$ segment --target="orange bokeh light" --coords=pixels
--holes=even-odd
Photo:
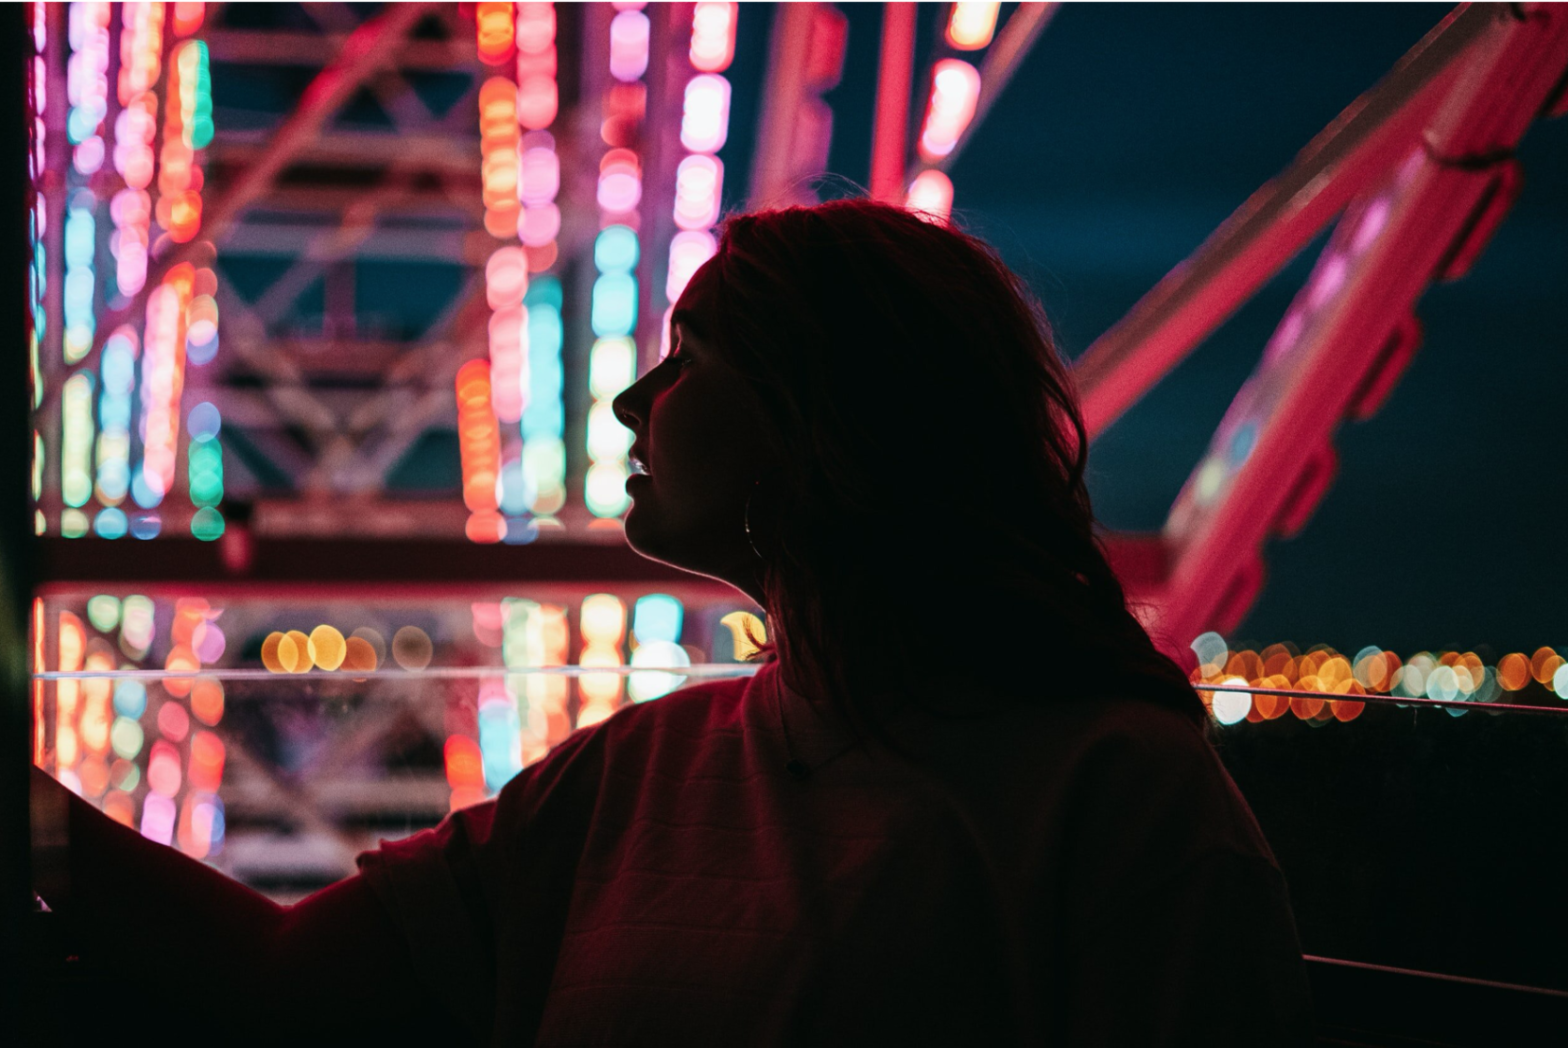
[[[1510,653],[1500,660],[1497,669],[1497,675],[1500,686],[1506,691],[1515,692],[1521,690],[1528,685],[1532,677],[1531,662],[1522,653]]]
[[[191,649],[183,645],[177,645],[170,650],[165,663],[165,669],[173,671],[199,670],[201,666],[200,660]],[[192,679],[184,677],[164,679],[163,684],[164,690],[174,696],[183,697],[189,694],[193,685]]]

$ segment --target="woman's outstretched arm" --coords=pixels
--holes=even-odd
[[[61,843],[38,854],[34,890],[71,926],[73,941],[86,964],[119,957],[130,970],[176,976],[182,985],[181,1002],[210,1003],[210,1021],[220,1023],[225,1041],[263,1039],[276,1031],[310,1039],[317,1035],[394,1032],[403,1037],[440,1033],[449,1042],[463,1031],[441,1014],[415,978],[406,944],[366,884],[357,874],[290,906],[282,906],[211,868],[110,819],[35,767],[31,770],[35,837]]]

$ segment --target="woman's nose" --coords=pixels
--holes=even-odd
[[[612,411],[617,420],[628,429],[637,432],[646,417],[646,412],[638,390],[643,381],[639,380],[616,396],[612,402]]]

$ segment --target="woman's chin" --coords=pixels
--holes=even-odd
[[[640,504],[634,499],[623,520],[624,532],[629,546],[637,553],[645,558],[671,564],[667,551],[668,542],[664,541],[654,525],[653,514],[649,506]]]

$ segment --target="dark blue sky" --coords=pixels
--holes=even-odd
[[[1268,549],[1269,583],[1239,635],[1261,641],[1329,642],[1347,651],[1372,642],[1407,652],[1441,646],[1506,650],[1568,644],[1564,455],[1563,414],[1568,404],[1568,120],[1536,124],[1521,145],[1526,187],[1507,222],[1469,277],[1428,291],[1417,309],[1427,331],[1421,350],[1382,412],[1368,423],[1344,425],[1335,440],[1342,458],[1340,476],[1301,536]],[[1043,298],[1066,354],[1076,356],[1360,93],[1368,89],[1451,8],[1445,5],[1068,4],[1057,16],[953,171],[961,222],[993,241]],[[1099,517],[1114,528],[1156,529],[1309,266],[1314,246],[1095,444],[1091,484]],[[865,183],[880,5],[850,5],[850,50],[844,82],[830,97],[835,109],[834,174]],[[749,5],[742,17],[742,53],[761,54],[764,18]],[[737,118],[755,104],[755,85],[737,81]],[[923,5],[922,40],[933,39],[938,5]],[[738,125],[731,139],[749,143],[747,129]]]

